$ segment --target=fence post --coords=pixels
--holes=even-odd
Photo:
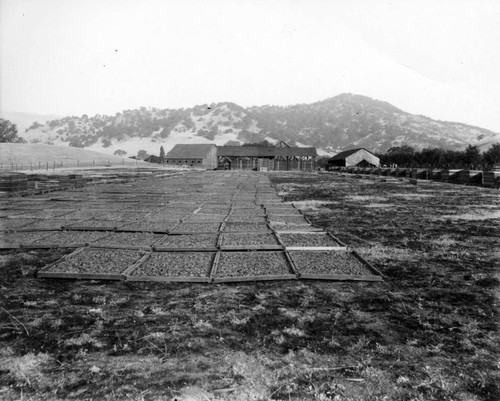
[[[53,162],[53,170],[55,171],[56,166],[56,162],[54,160]]]
[[[46,168],[47,172],[49,169],[49,164],[47,161]]]

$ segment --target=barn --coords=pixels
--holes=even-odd
[[[295,170],[310,171],[315,170],[317,153],[315,148],[306,148],[292,147],[282,141],[278,146],[274,147],[258,146],[221,146],[217,148],[218,169],[243,170],[253,170],[266,171],[277,170],[284,171]]]
[[[342,152],[334,156],[327,161],[326,168],[327,170],[336,167],[380,167],[380,159],[375,155],[367,150],[363,148],[358,148]]]
[[[165,158],[165,165],[173,165],[193,167],[197,167],[207,169],[213,169],[217,168],[217,147],[213,144],[177,144],[168,152]]]

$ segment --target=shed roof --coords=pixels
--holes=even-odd
[[[275,155],[278,156],[317,156],[317,153],[316,148],[312,147],[303,147],[305,148],[297,147],[290,147],[288,148],[275,148]]]
[[[284,157],[303,156],[317,156],[316,148],[281,147],[262,147],[240,146],[221,146],[217,148],[217,156],[230,157],[273,157],[280,156]]]
[[[363,150],[375,156],[373,153],[369,151],[364,148],[357,148],[355,149],[347,150],[339,153],[336,155],[330,158],[329,160],[333,161],[337,160],[341,160],[345,159],[351,155],[361,150]]]
[[[169,159],[204,159],[207,155],[216,145],[212,144],[177,144],[167,153],[166,158]]]
[[[242,146],[221,146],[217,148],[217,152],[218,156],[248,157],[273,157],[275,148],[271,147]]]

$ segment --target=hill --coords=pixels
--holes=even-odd
[[[24,133],[28,129],[33,126],[35,122],[39,123],[43,123],[47,121],[59,118],[59,116],[55,115],[44,115],[31,113],[19,112],[14,112],[0,111],[0,117],[10,121],[16,125],[19,133]]]
[[[276,139],[287,141],[298,141],[320,148],[334,150],[362,147],[378,152],[384,152],[394,146],[407,145],[418,149],[437,147],[454,150],[461,150],[470,144],[477,145],[486,150],[491,144],[500,140],[500,134],[481,128],[458,123],[438,121],[405,112],[386,102],[375,100],[364,96],[349,94],[344,94],[315,103],[283,107],[273,106],[249,107],[248,112],[257,120],[263,131],[272,132]]]
[[[388,103],[359,95],[344,94],[318,102],[288,106],[257,106],[246,108],[227,102],[200,105],[186,109],[167,109],[145,108],[124,111],[113,116],[98,115],[94,116],[68,117],[48,121],[44,124],[36,124],[20,135],[29,142],[86,148],[112,154],[120,149],[132,157],[141,149],[157,155],[161,145],[168,152],[176,143],[191,143],[240,144],[246,142],[257,142],[267,139],[271,141],[282,140],[307,146],[315,146],[323,153],[331,154],[353,147],[364,147],[376,152],[384,152],[394,146],[408,145],[418,149],[437,147],[454,150],[464,149],[468,144],[477,145],[484,151],[494,142],[500,142],[500,134],[481,128],[459,123],[439,121],[405,112]]]

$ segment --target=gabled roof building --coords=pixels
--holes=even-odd
[[[168,152],[165,158],[165,164],[170,165],[178,165],[192,167],[198,167],[206,169],[213,169],[217,168],[217,147],[213,144],[177,144]]]
[[[376,167],[380,166],[380,159],[374,154],[363,148],[355,149],[344,151],[334,156],[328,160],[326,165],[327,169],[333,167],[351,167],[355,166],[360,167]]]

